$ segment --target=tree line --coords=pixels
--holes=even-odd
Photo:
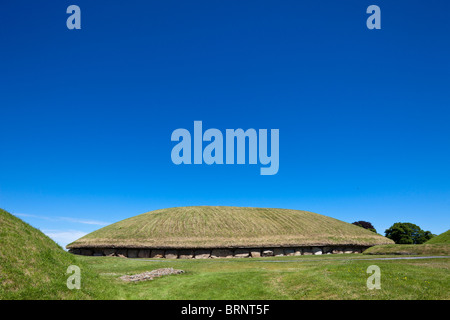
[[[385,230],[385,236],[393,241],[397,244],[421,244],[436,236],[429,231],[424,231],[418,226],[412,223],[406,222],[396,222],[389,228]],[[373,226],[370,222],[364,221],[356,221],[351,224],[353,224],[371,231],[377,233],[376,229]]]

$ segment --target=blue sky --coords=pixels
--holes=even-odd
[[[450,110],[450,3],[446,1],[210,1],[75,1],[39,2],[33,1],[2,1],[0,7],[0,206],[40,229],[63,245],[102,226],[154,209],[190,205],[227,205],[287,208],[313,211],[349,222],[360,220],[370,221],[380,233],[396,222],[412,222],[439,235],[450,227]],[[202,120],[204,129],[280,129],[280,169],[275,176],[260,176],[259,165],[174,165],[171,161],[171,132],[179,127],[192,131],[194,120]],[[66,9],[71,3],[81,7],[81,30],[68,30]],[[381,30],[368,30],[366,9],[371,3],[381,7]]]

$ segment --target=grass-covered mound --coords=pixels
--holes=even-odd
[[[402,244],[382,245],[378,245],[367,249],[363,252],[364,254],[383,255],[389,255],[393,254],[400,255],[423,255],[432,256],[441,255],[450,256],[450,244],[432,244],[426,243],[424,244]]]
[[[108,298],[109,294],[113,294],[113,287],[101,280],[97,274],[89,270],[86,264],[79,260],[77,256],[68,253],[40,231],[32,227],[18,218],[0,208],[0,300],[6,299],[87,299]],[[67,289],[67,280],[70,275],[65,273],[70,265],[77,265],[81,270],[81,288],[72,290]]]
[[[100,247],[145,248],[214,248],[237,247],[271,247],[305,245],[364,245],[391,244],[393,241],[363,228],[332,218],[311,212],[295,210],[263,208],[204,206],[194,206],[163,209],[149,212],[117,222],[89,234],[68,245],[67,248]]]
[[[450,244],[450,230],[447,230],[447,231],[427,241],[426,244],[436,244],[443,243]]]

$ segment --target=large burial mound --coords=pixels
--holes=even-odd
[[[72,253],[88,255],[115,255],[133,257],[199,258],[214,257],[238,257],[255,256],[359,252],[363,249],[377,244],[392,244],[391,240],[360,227],[332,218],[311,212],[285,209],[202,206],[163,209],[149,212],[120,221],[93,232],[66,246]]]

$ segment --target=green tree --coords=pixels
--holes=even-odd
[[[351,223],[353,224],[369,230],[373,232],[377,233],[376,229],[374,227],[370,222],[364,221],[358,221]]]
[[[421,244],[432,238],[433,236],[430,231],[424,231],[418,226],[414,224],[410,223],[403,223],[399,222],[393,224],[390,228],[385,230],[385,234],[387,238],[391,239],[397,244]]]

